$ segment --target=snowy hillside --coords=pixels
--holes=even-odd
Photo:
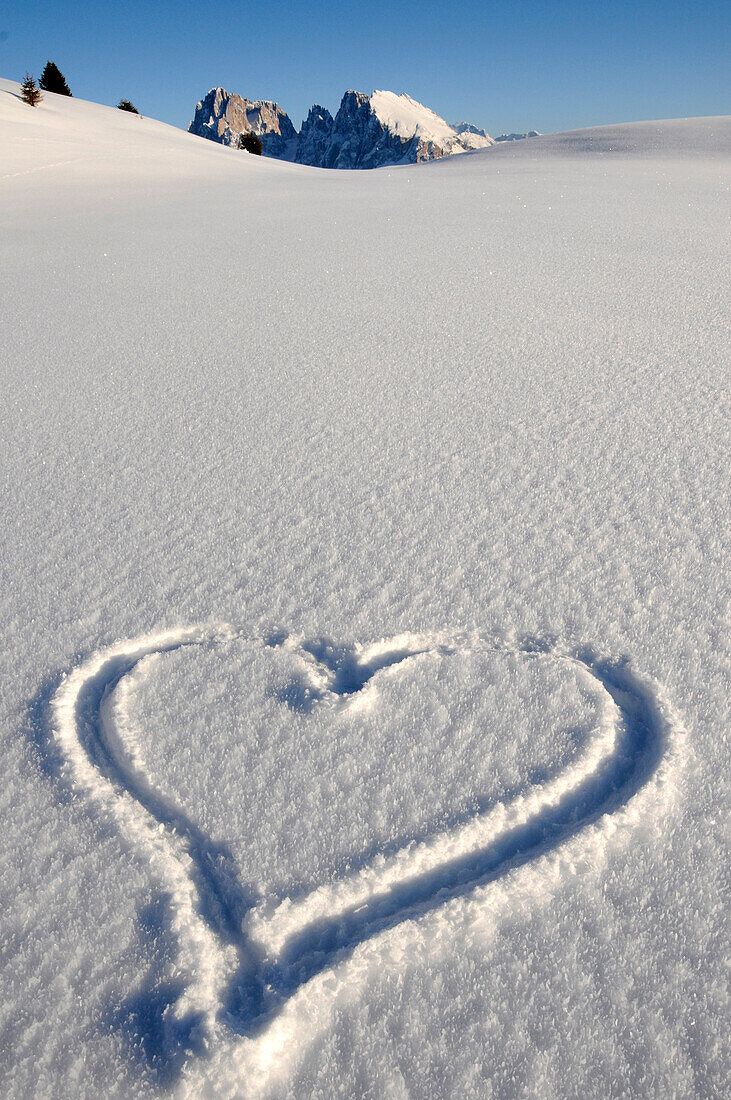
[[[0,1091],[6,1098],[191,1097],[722,1097],[728,1081],[724,849],[728,808],[728,406],[727,301],[729,118],[652,122],[533,138],[416,166],[338,173],[246,154],[125,112],[47,94],[36,111],[20,102],[17,84],[0,80],[2,562],[0,684],[2,759]]]

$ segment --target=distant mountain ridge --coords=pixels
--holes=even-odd
[[[238,146],[241,133],[249,130],[261,137],[264,155],[319,167],[351,169],[363,169],[431,160],[491,146],[496,143],[487,132],[465,122],[452,126],[434,112],[407,95],[375,90],[371,95],[352,90],[346,91],[335,117],[325,108],[315,103],[297,133],[287,113],[274,101],[252,101],[219,87],[211,89],[197,105],[194,117],[188,128],[190,132],[230,146]]]
[[[495,143],[507,142],[542,136],[541,133],[535,130],[532,130],[524,133],[517,133],[513,132],[508,134],[502,134],[495,138]]]

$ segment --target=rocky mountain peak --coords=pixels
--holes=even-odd
[[[198,104],[189,131],[228,145],[237,145],[240,133],[249,129],[261,136],[265,155],[320,167],[358,169],[430,160],[492,145],[494,140],[484,131],[466,122],[453,127],[434,112],[407,95],[383,90],[367,94],[351,89],[345,93],[335,116],[318,104],[313,105],[298,134],[286,113],[273,101],[253,101],[227,93],[223,88],[213,88]]]
[[[276,102],[260,100],[252,101],[235,94],[229,94],[224,88],[218,87],[210,90],[204,99],[198,102],[194,117],[188,128],[191,132],[229,146],[237,146],[242,132],[251,131],[260,136],[265,155],[285,159],[294,159],[289,155],[298,135],[289,117]]]
[[[333,126],[333,117],[327,109],[316,104],[311,107],[307,117],[303,123],[298,137],[295,155],[294,159],[299,163],[318,165],[324,162],[326,150],[329,144]]]

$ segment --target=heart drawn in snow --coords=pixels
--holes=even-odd
[[[201,626],[133,640],[94,655],[70,673],[53,698],[54,731],[76,786],[107,808],[168,890],[184,981],[169,1023],[173,1041],[193,1046],[224,1026],[247,1035],[263,1032],[295,992],[368,940],[490,883],[510,870],[546,855],[621,809],[649,780],[665,783],[681,730],[655,686],[634,674],[627,660],[602,657],[586,646],[570,649],[551,639],[451,634],[405,635],[362,648],[287,636],[251,640],[227,627]],[[181,660],[175,673],[199,706],[196,731],[180,721],[177,744],[159,747],[145,720],[164,679],[142,661],[153,655],[186,654],[203,666],[212,654],[236,654],[247,659],[237,671],[237,690],[249,699],[245,741],[207,736],[205,716],[220,712],[222,692],[211,691],[203,668]],[[245,839],[255,832],[251,813],[239,817],[239,852],[218,839],[236,817],[233,797],[216,820],[220,791],[237,791],[248,766],[262,819],[255,864],[246,866]],[[281,871],[270,873],[266,898],[258,898],[244,885],[269,858]],[[583,706],[583,736],[566,737],[562,716]],[[303,850],[320,862],[313,879],[296,866]],[[355,742],[362,749],[360,769],[347,758]],[[298,845],[297,822],[316,822]],[[465,758],[473,789],[464,801]],[[490,772],[489,759],[502,761],[502,773]],[[527,737],[516,737],[515,724],[521,717]],[[298,889],[288,897],[281,887],[296,880]],[[400,820],[393,805],[407,807]],[[328,880],[317,886],[317,871]]]

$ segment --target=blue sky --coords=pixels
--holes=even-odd
[[[297,126],[315,100],[334,112],[345,89],[405,91],[451,121],[468,120],[495,132],[533,128],[546,132],[618,121],[729,113],[730,3],[615,0],[593,3],[538,0],[439,2],[322,0],[305,5],[283,1],[215,3],[163,0],[156,3],[29,0],[0,11],[0,76],[21,80],[27,68],[38,77],[47,58],[59,64],[75,96],[113,105],[120,97],[131,98],[143,113],[185,128],[199,99],[215,84],[251,98],[276,98]]]

